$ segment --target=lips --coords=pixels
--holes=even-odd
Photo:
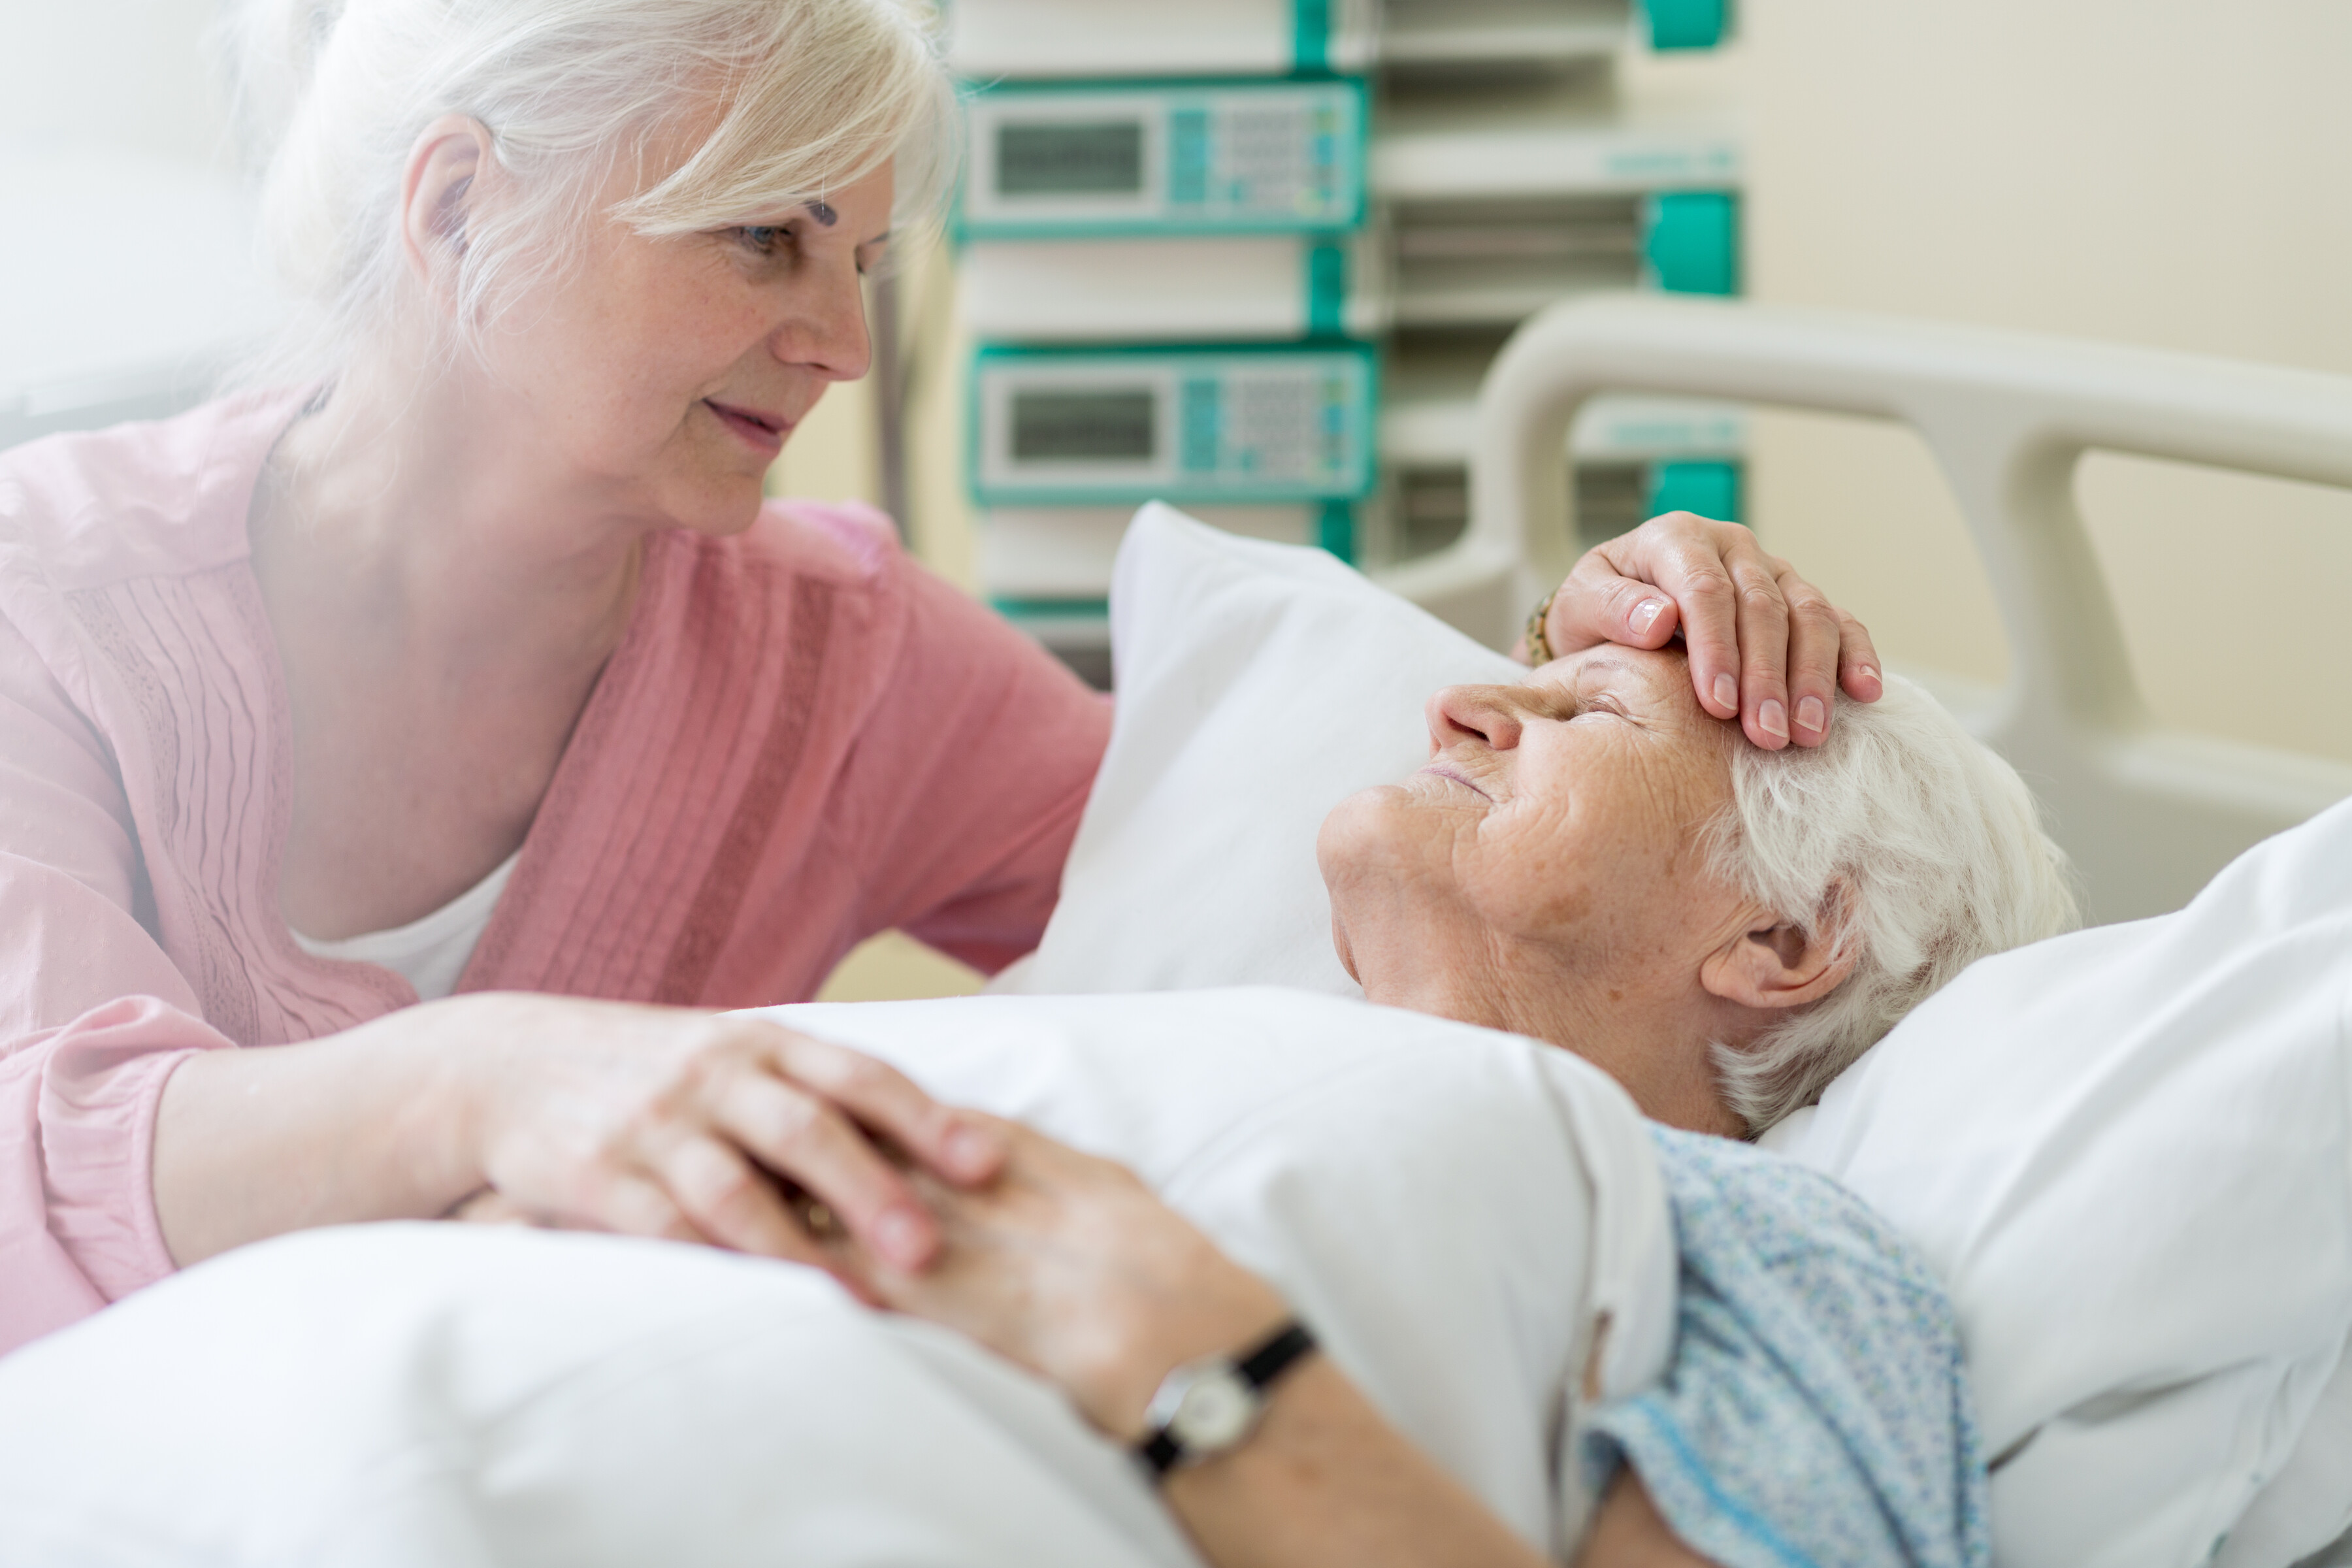
[[[772,456],[781,450],[789,426],[781,417],[758,411],[707,399],[703,403],[719,422],[752,447]]]
[[[1480,788],[1462,773],[1442,763],[1432,763],[1421,771],[1450,781],[1490,799],[1486,791]]]

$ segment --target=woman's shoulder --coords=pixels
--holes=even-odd
[[[100,586],[133,577],[202,572],[241,558],[247,552],[246,516],[254,483],[271,445],[291,414],[296,395],[275,393],[221,398],[170,418],[50,436],[0,452],[0,558],[37,571],[60,590]]]

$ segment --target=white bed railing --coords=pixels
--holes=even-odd
[[[2175,909],[2242,849],[2352,793],[2352,766],[2158,728],[2137,693],[2113,606],[2073,499],[2072,474],[2085,451],[2101,449],[2352,487],[2352,378],[2065,340],[1898,320],[1715,301],[1631,297],[1559,304],[1531,319],[1505,347],[1480,391],[1467,531],[1447,550],[1385,573],[1381,581],[1486,642],[1507,647],[1528,605],[1567,570],[1575,554],[1562,453],[1570,423],[1584,399],[1601,391],[1688,395],[1893,419],[1915,427],[1938,460],[1979,549],[2011,645],[2010,680],[1971,726],[2028,776],[2085,879],[2094,920],[2128,919]],[[2183,635],[2216,637],[2214,627],[2189,626]]]

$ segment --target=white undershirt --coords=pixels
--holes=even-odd
[[[520,848],[479,882],[446,905],[406,925],[334,941],[316,940],[294,931],[295,942],[313,957],[374,964],[398,973],[414,986],[422,1001],[450,996],[484,931],[520,857]]]

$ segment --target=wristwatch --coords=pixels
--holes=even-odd
[[[1134,1446],[1133,1452],[1156,1480],[1176,1468],[1223,1453],[1239,1445],[1255,1426],[1265,1404],[1265,1389],[1317,1346],[1313,1336],[1300,1321],[1292,1318],[1240,1357],[1210,1356],[1180,1365],[1166,1376],[1146,1411],[1146,1435]]]

